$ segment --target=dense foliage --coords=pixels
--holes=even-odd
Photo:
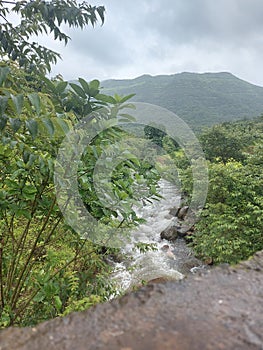
[[[25,73],[15,66],[9,67],[2,65],[0,69],[0,125],[1,133],[0,156],[1,160],[0,217],[1,232],[0,261],[0,306],[2,326],[13,324],[27,325],[76,309],[83,308],[109,297],[115,293],[108,279],[110,268],[103,260],[103,255],[112,253],[112,249],[98,247],[88,240],[82,238],[64,223],[63,213],[57,205],[53,182],[54,162],[61,141],[67,132],[73,128],[74,124],[93,110],[93,123],[101,123],[116,117],[123,108],[128,97],[112,97],[99,94],[99,82],[95,80],[89,83],[79,78],[79,85],[59,80],[51,81],[44,77]],[[159,177],[152,167],[132,153],[126,150],[126,158],[117,166],[112,181],[112,191],[119,206],[112,209],[103,207],[95,190],[92,175],[96,161],[106,146],[126,137],[126,133],[116,127],[112,127],[99,134],[86,149],[79,166],[78,176],[79,190],[87,209],[95,217],[113,228],[120,224],[125,228],[140,222],[135,213],[134,206],[139,201],[157,194],[155,187]],[[137,181],[144,184],[142,193],[135,190]],[[131,117],[125,114],[124,120]],[[109,164],[113,161],[108,157]]]
[[[68,225],[64,215],[67,205],[63,208],[58,206],[54,183],[54,166],[58,151],[64,138],[74,129],[75,125],[88,116],[92,122],[92,126],[99,130],[104,124],[108,126],[87,144],[78,163],[77,175],[77,189],[88,212],[99,222],[114,230],[120,227],[127,230],[140,222],[133,207],[141,201],[158,195],[156,187],[159,176],[147,160],[134,153],[133,147],[125,148],[125,154],[112,174],[110,185],[110,191],[115,203],[115,207],[105,207],[94,185],[94,168],[99,158],[105,153],[104,170],[110,169],[114,154],[113,149],[119,147],[118,141],[131,138],[127,132],[117,126],[118,119],[123,123],[130,121],[132,117],[123,109],[134,107],[126,102],[130,97],[108,96],[100,93],[100,83],[96,80],[88,82],[80,78],[76,83],[64,81],[59,77],[49,81],[44,75],[60,55],[32,41],[30,36],[45,33],[54,35],[54,39],[67,42],[69,38],[61,29],[62,24],[82,28],[88,24],[95,25],[99,17],[104,22],[104,6],[97,7],[74,1],[37,1],[0,1],[0,144],[0,327],[12,325],[28,325],[76,310],[82,310],[114,295],[115,289],[109,278],[112,269],[106,262],[105,256],[119,254],[119,249],[95,244],[88,231],[85,237]],[[20,21],[18,25],[13,24],[12,12],[17,13]],[[107,244],[111,237],[105,231]],[[138,183],[141,190],[136,190]],[[86,136],[90,133],[87,127]]]
[[[160,175],[153,165],[157,149],[163,148],[170,158],[159,153],[159,166],[168,179],[175,164],[184,192],[190,194],[192,189],[191,167],[182,149],[168,137],[160,125],[154,124],[145,128],[144,133],[157,147],[151,147],[147,141],[139,140],[135,142],[144,153],[137,150],[127,127],[120,128],[115,122],[120,119],[127,124],[133,119],[126,111],[134,107],[128,101],[133,95],[123,97],[101,94],[99,80],[88,82],[80,78],[75,83],[58,78],[50,80],[41,74],[48,71],[60,55],[29,41],[31,34],[53,33],[55,39],[66,41],[70,38],[60,29],[62,23],[83,28],[87,24],[95,25],[98,16],[104,22],[104,6],[96,7],[74,1],[0,1],[0,17],[5,21],[0,23],[0,194],[0,328],[12,325],[29,325],[76,310],[82,310],[114,295],[115,289],[109,278],[112,269],[105,261],[105,255],[119,253],[118,248],[107,248],[108,237],[106,231],[105,246],[96,244],[90,238],[91,231],[84,237],[70,227],[64,217],[64,210],[58,206],[54,183],[54,163],[63,139],[73,130],[75,125],[89,116],[93,126],[104,129],[87,146],[78,165],[77,177],[78,191],[88,212],[100,223],[114,231],[121,227],[125,235],[130,228],[142,221],[137,216],[134,207],[143,201],[158,197],[157,185]],[[227,262],[234,263],[249,256],[263,247],[262,231],[263,227],[263,180],[262,175],[263,119],[254,121],[219,125],[205,131],[200,138],[209,163],[210,185],[206,206],[192,236],[192,247],[201,258],[212,258],[214,262]],[[137,79],[138,87],[154,100],[143,98],[144,102],[158,102],[155,97],[162,96],[162,105],[173,110],[166,92],[174,89],[170,87],[163,89],[165,77],[159,77],[157,86],[150,76]],[[102,177],[106,185],[99,192],[94,180],[94,169],[102,159],[104,172],[111,174],[110,184]],[[224,77],[236,90],[238,82],[229,75],[225,75],[215,86],[221,97],[225,99]],[[243,82],[240,86],[239,103],[243,95],[248,93],[247,107],[251,109],[253,87]],[[7,18],[11,11],[17,12],[21,18],[20,24],[14,26]],[[205,106],[195,109],[187,97],[188,109],[196,116],[203,114]],[[115,206],[104,206],[100,196],[107,192]],[[186,76],[193,92],[200,92],[199,85]],[[180,102],[188,89],[182,80],[182,74]],[[145,78],[153,83],[152,90],[146,87]],[[142,243],[138,243],[138,249],[145,251],[148,247]],[[134,125],[132,129],[137,135],[143,131]],[[218,116],[217,111],[213,114],[209,108],[207,113],[213,118]],[[205,81],[210,90],[213,81]],[[262,90],[257,88],[258,97],[262,97]],[[210,123],[211,119],[204,119],[203,124]],[[240,106],[231,117],[237,116]],[[127,85],[129,93],[134,91]],[[256,110],[262,106],[257,102]],[[117,165],[112,172],[112,164]],[[69,197],[75,194],[68,192]]]
[[[196,224],[195,232],[192,238],[192,245],[196,253],[202,258],[210,258],[216,263],[224,262],[234,263],[247,258],[257,251],[263,248],[263,175],[262,171],[263,161],[263,121],[262,117],[250,122],[227,123],[219,125],[205,131],[200,138],[209,162],[210,183],[206,206],[201,215],[200,221]],[[183,176],[185,187],[189,190],[191,186],[190,176]]]

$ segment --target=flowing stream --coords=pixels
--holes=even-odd
[[[132,234],[132,242],[122,249],[127,258],[123,261],[118,263],[114,263],[115,269],[113,276],[120,290],[131,290],[132,287],[140,285],[142,281],[147,282],[158,278],[170,280],[178,280],[184,278],[186,275],[204,267],[200,261],[195,258],[191,250],[186,244],[184,239],[177,239],[174,243],[160,238],[160,233],[175,219],[169,212],[171,208],[178,208],[180,205],[181,197],[177,187],[166,180],[160,180],[160,193],[164,199],[147,204],[139,209],[139,215],[148,221],[140,225]],[[156,245],[156,250],[144,253],[140,253],[139,249],[133,249],[136,242],[150,243]]]

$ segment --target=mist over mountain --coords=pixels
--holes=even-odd
[[[145,102],[158,105],[164,107],[173,112],[186,121],[194,130],[199,130],[205,126],[210,126],[214,124],[241,119],[250,119],[263,114],[263,87],[257,86],[240,79],[228,72],[216,73],[189,73],[185,72],[180,74],[154,76],[148,75],[143,75],[134,79],[114,80],[107,80],[102,82],[103,92],[111,94],[127,95],[133,93],[137,94],[130,100],[136,102]]]

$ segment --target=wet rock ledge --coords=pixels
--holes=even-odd
[[[238,350],[263,349],[263,251],[256,254],[252,259],[233,268],[225,266],[208,271],[203,275],[195,275],[184,280],[162,284],[151,284],[112,302],[99,305],[85,312],[72,314],[64,318],[60,318],[41,324],[34,328],[10,328],[0,332],[0,350],[8,350],[73,350],[101,349],[114,350],[146,350],[151,349],[186,350],[215,349]]]

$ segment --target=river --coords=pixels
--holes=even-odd
[[[196,272],[197,270],[205,267],[202,263],[194,257],[193,253],[182,238],[172,242],[160,238],[160,234],[175,218],[169,214],[170,208],[180,207],[181,198],[180,193],[175,185],[165,180],[160,180],[160,193],[163,198],[161,200],[148,203],[138,210],[139,216],[147,220],[147,222],[137,227],[132,233],[132,242],[123,248],[122,252],[126,257],[124,261],[118,263],[114,263],[115,268],[112,279],[117,283],[119,291],[131,290],[133,286],[137,286],[149,281],[159,278],[170,280],[179,280],[184,278],[187,274]],[[134,249],[135,242],[140,242],[152,244],[156,245],[156,250],[144,253],[140,253],[139,249]]]

